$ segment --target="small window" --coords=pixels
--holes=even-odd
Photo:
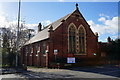
[[[28,46],[26,46],[25,50],[26,52],[26,56],[28,53]]]
[[[31,44],[30,49],[31,47],[31,53],[33,53],[33,46]]]
[[[42,53],[45,54],[46,52],[46,42],[43,42],[42,47]]]
[[[38,48],[38,44],[36,42],[35,47],[35,54],[37,54]]]
[[[40,51],[40,47],[39,43],[36,43],[35,47],[36,45],[36,51],[34,52],[39,53]]]
[[[37,54],[38,53],[40,52],[40,44],[38,44]]]

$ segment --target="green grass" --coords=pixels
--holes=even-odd
[[[43,68],[47,68],[45,67],[41,67],[31,66],[27,66],[27,68],[32,68],[36,69]]]

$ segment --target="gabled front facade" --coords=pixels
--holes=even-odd
[[[70,64],[66,62],[68,62],[68,58],[73,58],[75,59],[75,63],[71,63],[71,65],[75,66],[88,65],[92,65],[96,63],[97,65],[97,61],[99,56],[98,34],[96,33],[95,35],[92,31],[90,27],[80,12],[78,8],[78,6],[76,3],[76,8],[73,12],[58,20],[54,22],[49,25],[43,30],[40,29],[39,33],[29,40],[22,49],[22,63],[30,66],[34,66],[49,67],[53,67],[57,63],[61,64],[61,66],[64,66],[64,64]],[[39,29],[41,26],[41,24],[39,24]]]

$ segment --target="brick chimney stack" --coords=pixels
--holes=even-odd
[[[38,31],[39,33],[42,29],[42,27],[41,23],[39,23],[38,27]]]
[[[111,42],[111,38],[109,37],[107,39],[109,44]]]

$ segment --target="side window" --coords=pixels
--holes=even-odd
[[[40,51],[40,44],[38,43],[37,53],[41,52]]]
[[[36,42],[35,47],[35,54],[37,54],[38,48],[38,44]]]
[[[31,44],[31,53],[33,53],[33,46]]]
[[[26,53],[26,57],[28,53],[28,47],[27,45],[25,49]]]
[[[43,42],[42,47],[42,54],[45,54],[46,52],[46,42]]]

